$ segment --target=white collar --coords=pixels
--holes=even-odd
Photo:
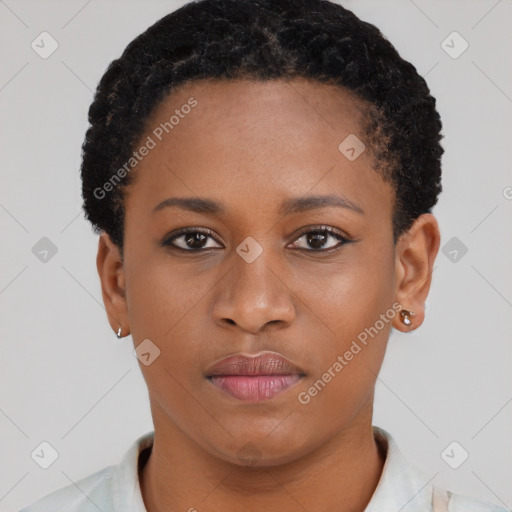
[[[153,445],[154,437],[154,430],[139,437],[131,446],[113,472],[111,481],[112,499],[115,512],[147,512],[143,501],[138,474],[139,456],[143,450]]]
[[[386,457],[380,480],[364,512],[370,512],[395,511],[406,512],[410,510],[429,510],[431,506],[433,486],[430,482],[434,477],[428,477],[426,473],[408,460],[400,450],[392,436],[382,428],[373,425],[374,438],[385,448]]]

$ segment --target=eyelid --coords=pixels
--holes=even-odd
[[[323,224],[314,224],[303,227],[296,236],[296,238],[300,237],[307,233],[311,232],[320,231],[325,231],[331,234],[336,235],[348,241],[350,241],[352,237],[345,232],[335,227]]]

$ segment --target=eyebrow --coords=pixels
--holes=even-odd
[[[357,204],[345,197],[332,194],[328,195],[319,195],[285,199],[279,208],[279,214],[284,215],[328,207],[340,207],[352,210],[363,215],[365,214],[364,210]],[[191,197],[176,197],[166,199],[160,203],[153,209],[153,213],[162,210],[163,208],[175,206],[186,210],[202,214],[223,214],[226,210],[222,204],[210,199]]]

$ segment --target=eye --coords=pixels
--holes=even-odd
[[[169,246],[180,250],[192,252],[199,252],[209,249],[218,248],[218,246],[207,245],[208,238],[216,242],[211,230],[204,228],[188,227],[180,230],[162,242],[161,246]],[[303,246],[299,247],[295,246],[294,249],[305,250],[316,252],[326,252],[334,250],[351,241],[333,228],[328,226],[319,226],[315,229],[310,228],[302,234],[297,240],[304,239],[305,243],[309,245],[313,249],[308,249]],[[333,240],[338,240],[337,244],[325,246],[330,237]],[[176,242],[181,239],[180,243]]]
[[[180,230],[172,236],[165,239],[162,243],[163,246],[169,246],[180,249],[185,251],[198,252],[201,250],[215,248],[211,246],[204,245],[204,243],[208,238],[215,240],[212,234],[213,234],[212,230],[191,227]],[[179,239],[184,239],[179,245],[175,241]]]
[[[316,229],[310,229],[302,234],[297,240],[304,239],[305,243],[313,247],[313,249],[305,249],[310,251],[317,252],[329,251],[340,247],[345,244],[350,242],[350,240],[342,235],[333,228],[326,226],[320,226]],[[333,245],[332,242],[329,246],[325,246],[326,242],[329,238],[338,240],[338,243]],[[303,250],[304,246],[298,248]]]

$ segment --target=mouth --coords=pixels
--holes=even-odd
[[[271,351],[256,355],[237,354],[223,359],[208,369],[206,377],[209,382],[219,390],[239,400],[255,403],[270,399],[285,391],[305,377],[304,371],[299,367],[279,354]]]

